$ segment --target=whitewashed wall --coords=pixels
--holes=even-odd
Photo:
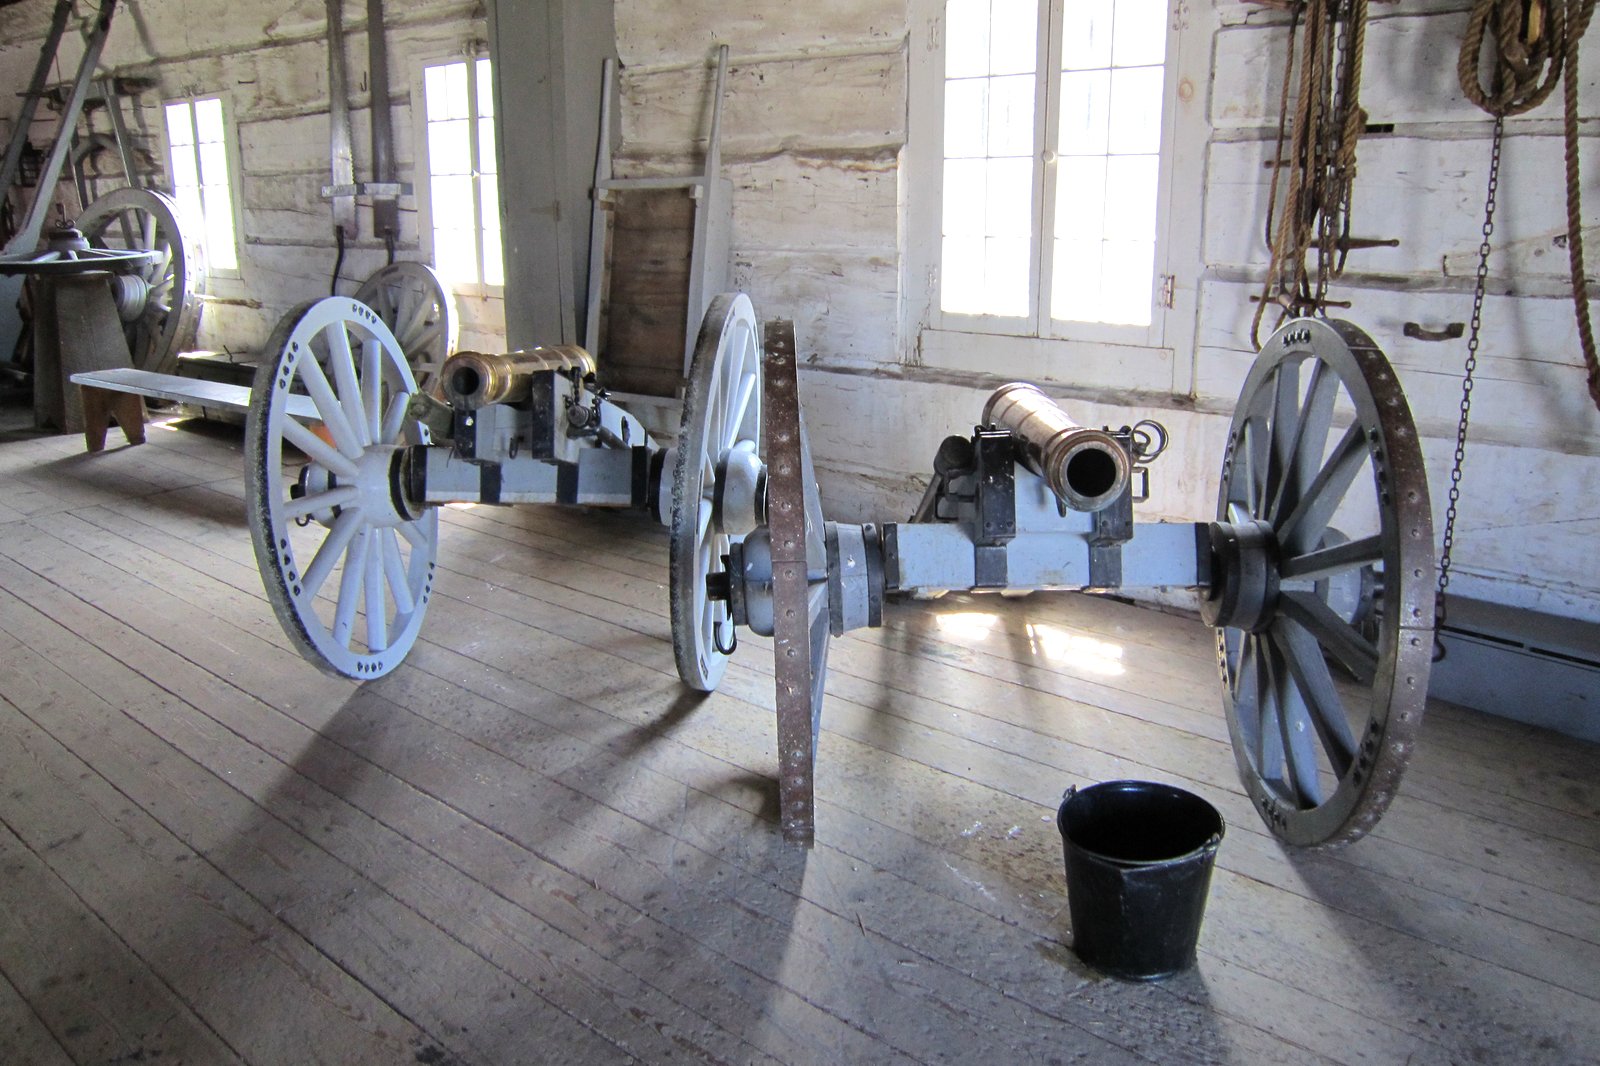
[[[1146,517],[1208,517],[1228,420],[1248,363],[1249,301],[1266,262],[1261,233],[1286,31],[1281,16],[1237,1],[1174,2],[1188,91],[1179,94],[1180,152],[1174,195],[1201,188],[1196,219],[1176,212],[1178,309],[1192,308],[1194,340],[1130,377],[1119,361],[996,341],[924,366],[914,325],[902,329],[904,252],[937,236],[908,228],[904,208],[920,177],[904,164],[921,132],[908,101],[920,43],[938,38],[934,0],[720,4],[702,0],[617,0],[616,15],[623,77],[623,156],[638,173],[691,164],[705,143],[710,58],[717,44],[728,43],[733,61],[724,124],[724,154],[734,185],[734,276],[765,316],[796,319],[808,419],[830,511],[841,518],[900,519],[915,499],[939,439],[974,422],[996,367],[1037,378],[1069,397],[1080,420],[1120,425],[1149,415],[1166,422],[1178,443],[1156,466]],[[1589,561],[1600,525],[1600,416],[1586,400],[1570,301],[1566,301],[1558,103],[1510,123],[1494,264],[1456,555],[1455,590],[1505,603],[1600,620],[1600,578]],[[1362,142],[1355,212],[1357,235],[1400,239],[1401,246],[1352,256],[1353,279],[1334,292],[1397,362],[1423,431],[1441,526],[1464,346],[1406,340],[1405,321],[1433,329],[1466,319],[1488,157],[1488,119],[1459,97],[1453,62],[1468,5],[1450,0],[1401,0],[1371,9],[1363,99],[1374,123],[1395,123],[1395,131]],[[1591,273],[1600,259],[1600,138],[1595,132],[1600,44],[1590,43],[1583,66],[1585,219],[1591,233]]]
[[[327,295],[335,257],[330,208],[318,193],[329,180],[328,67],[324,0],[136,0],[119,5],[101,62],[104,71],[155,78],[157,86],[124,112],[164,165],[161,104],[177,95],[221,95],[239,172],[242,229],[240,277],[213,279],[202,319],[202,346],[250,351],[260,346],[282,313],[301,301]],[[400,181],[414,181],[416,140],[411,94],[422,62],[481,51],[486,31],[481,3],[456,0],[392,0],[386,6],[395,155]],[[0,9],[0,117],[6,134],[19,107],[14,93],[28,84],[54,4],[48,0],[33,0]],[[365,3],[349,0],[343,5],[357,180],[370,177],[370,120]],[[501,348],[504,316],[500,299],[457,299],[463,322],[462,344]],[[361,238],[349,247],[341,272],[346,293],[384,263],[387,252],[372,236],[370,209],[362,208],[358,222]],[[415,198],[403,198],[398,258],[422,258]],[[81,54],[81,42],[70,30],[61,50],[60,78],[70,77]],[[46,146],[54,128],[53,113],[36,119],[33,141]],[[76,198],[67,182],[60,190],[71,216]],[[97,128],[109,129],[103,114]]]

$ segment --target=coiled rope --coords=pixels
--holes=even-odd
[[[1579,43],[1588,28],[1597,0],[1476,0],[1458,58],[1458,77],[1465,96],[1498,120],[1524,113],[1547,101],[1559,83],[1563,86],[1567,236],[1575,314],[1587,371],[1587,392],[1600,409],[1600,361],[1595,344],[1584,260],[1579,159],[1579,122],[1578,107]],[[1482,60],[1486,41],[1494,47],[1489,61]],[[1486,86],[1481,78],[1484,73],[1490,76]]]

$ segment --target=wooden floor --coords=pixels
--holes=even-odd
[[[1196,622],[1082,596],[963,598],[890,608],[886,627],[834,642],[819,771],[818,847],[808,853],[782,845],[776,826],[770,644],[744,635],[722,691],[703,701],[685,696],[675,678],[666,611],[664,534],[635,517],[526,508],[448,510],[432,612],[406,666],[363,687],[325,677],[291,652],[263,597],[245,528],[238,432],[151,427],[149,445],[88,456],[73,436],[0,443],[0,1063],[984,1063],[1575,1063],[1600,1056],[1600,758],[1597,747],[1443,706],[1433,708],[1401,794],[1373,836],[1336,854],[1286,854],[1266,832],[1239,790],[1215,688],[1209,634]],[[1120,777],[1175,781],[1208,797],[1228,819],[1195,971],[1149,986],[1100,978],[1072,955],[1054,809],[1065,786]]]

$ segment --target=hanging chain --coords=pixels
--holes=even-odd
[[[1463,376],[1460,410],[1439,566],[1438,587],[1435,610],[1435,660],[1443,659],[1444,651],[1439,637],[1446,620],[1446,593],[1448,588],[1471,408],[1472,393],[1479,349],[1483,307],[1485,301],[1501,159],[1504,118],[1497,115],[1494,125],[1484,215]]]

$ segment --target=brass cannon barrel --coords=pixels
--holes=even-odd
[[[1090,513],[1108,506],[1126,491],[1131,473],[1128,453],[1110,433],[1077,425],[1057,403],[1032,384],[1015,381],[996,390],[985,404],[982,422],[1010,429],[1021,441],[1020,458],[1024,465],[1042,478],[1069,508]]]
[[[594,357],[580,346],[562,345],[522,350],[504,354],[491,354],[468,351],[459,352],[446,361],[441,371],[440,378],[444,398],[456,411],[468,411],[499,403],[514,403],[527,398],[532,375],[546,371],[567,372],[578,368],[584,375],[595,373]]]

